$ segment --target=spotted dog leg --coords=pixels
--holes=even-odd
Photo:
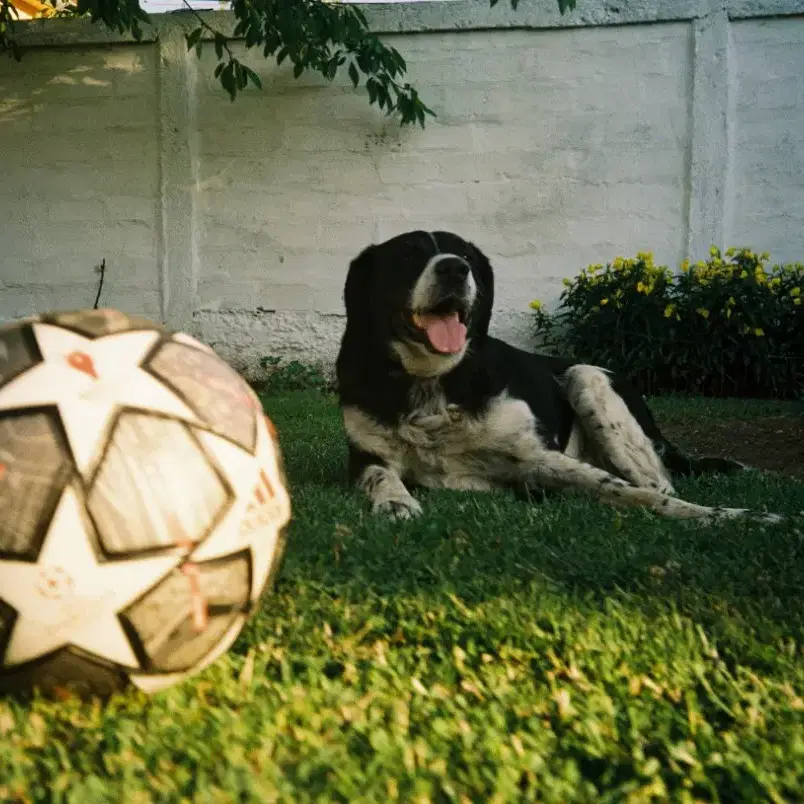
[[[638,487],[604,470],[566,455],[556,450],[534,449],[529,456],[520,457],[518,469],[520,481],[550,489],[579,490],[588,492],[597,500],[619,507],[642,507],[669,518],[695,520],[706,525],[739,518],[745,518],[755,521],[773,523],[782,521],[782,517],[776,514],[756,512],[745,509],[702,506],[664,493],[652,488]]]
[[[673,494],[674,490],[669,475],[651,440],[629,410],[624,400],[612,387],[606,372],[597,367],[589,365],[576,365],[566,371],[561,379],[569,402],[576,414],[585,437],[602,463],[616,475],[637,487],[656,490],[664,494]]]

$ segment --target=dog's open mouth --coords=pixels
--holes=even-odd
[[[456,299],[446,299],[429,310],[420,312],[412,312],[411,321],[416,328],[424,332],[432,349],[443,354],[454,354],[459,352],[465,347],[467,338],[467,330],[466,321],[467,315],[464,305]]]

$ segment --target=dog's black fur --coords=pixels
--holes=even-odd
[[[421,513],[420,506],[407,489],[417,486],[463,489],[480,489],[505,486],[521,491],[580,488],[613,505],[641,505],[668,516],[709,520],[749,514],[742,509],[708,508],[674,498],[669,472],[682,475],[743,470],[743,465],[721,458],[692,458],[672,443],[661,432],[644,399],[626,377],[557,357],[526,352],[488,335],[494,296],[494,274],[489,260],[478,247],[451,232],[412,231],[366,249],[350,263],[344,293],[347,321],[337,361],[337,384],[348,439],[350,480],[365,489],[376,511],[404,517]],[[459,315],[467,330],[464,350],[446,354],[435,348],[422,327],[415,325],[416,315],[432,312]]]

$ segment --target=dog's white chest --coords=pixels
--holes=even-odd
[[[526,403],[500,396],[480,415],[470,415],[455,405],[448,405],[442,394],[431,394],[416,401],[413,411],[402,418],[396,426],[387,428],[355,409],[344,409],[344,420],[348,435],[359,447],[380,457],[403,477],[422,485],[435,488],[488,489],[511,473],[509,467],[543,446],[537,434],[533,415]]]

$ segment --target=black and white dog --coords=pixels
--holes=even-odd
[[[669,473],[736,472],[744,466],[721,458],[690,458],[663,436],[641,394],[624,378],[599,367],[523,351],[488,335],[494,295],[494,276],[489,260],[477,247],[451,232],[412,231],[366,249],[350,263],[344,293],[347,321],[337,362],[337,384],[349,448],[349,477],[369,495],[374,511],[405,518],[422,513],[409,487],[475,490],[508,487],[517,490],[584,490],[603,502],[619,506],[642,506],[664,516],[709,522],[742,516],[777,522],[778,517],[742,509],[701,506],[675,497]]]

